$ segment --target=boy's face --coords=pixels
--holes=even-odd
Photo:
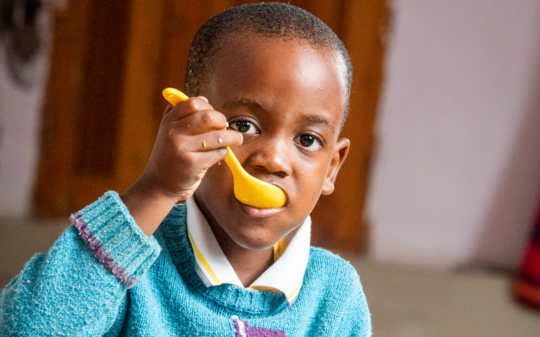
[[[287,205],[278,209],[258,209],[240,203],[234,196],[232,174],[225,164],[215,165],[209,169],[195,194],[197,202],[219,238],[216,230],[243,248],[252,249],[268,249],[294,229],[310,214],[320,195],[332,193],[335,177],[348,152],[350,142],[346,139],[338,139],[345,102],[345,80],[342,66],[335,52],[324,49],[314,49],[302,41],[267,38],[246,34],[241,34],[226,39],[224,46],[216,55],[209,81],[202,93],[214,108],[225,115],[231,128],[243,133],[244,144],[231,148],[245,170],[253,176],[280,187],[287,195]]]

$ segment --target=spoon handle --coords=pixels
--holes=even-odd
[[[175,106],[179,103],[189,99],[189,97],[182,92],[176,89],[172,88],[165,88],[162,93],[164,97],[168,102],[174,106]]]

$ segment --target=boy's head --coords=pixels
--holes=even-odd
[[[193,40],[189,55],[184,86],[184,92],[190,96],[196,96],[203,95],[204,87],[208,83],[210,75],[215,65],[215,57],[225,44],[226,39],[235,35],[248,33],[258,35],[262,37],[289,40],[295,40],[307,44],[315,49],[322,49],[335,52],[343,66],[342,73],[345,83],[345,96],[343,120],[341,128],[344,124],[348,113],[349,99],[352,81],[352,67],[349,55],[342,42],[332,30],[319,19],[301,8],[287,4],[279,3],[258,3],[260,4],[245,5],[231,8],[209,19],[199,30]]]
[[[332,31],[319,20],[301,9],[285,4],[266,3],[232,8],[210,19],[196,35],[190,53],[184,91],[192,96],[199,95],[205,96],[215,109],[226,116],[231,128],[243,133],[244,144],[232,148],[242,165],[251,175],[280,187],[287,194],[287,205],[278,209],[258,209],[242,204],[234,197],[232,174],[225,165],[215,165],[208,170],[195,194],[197,202],[208,220],[221,244],[235,244],[248,249],[265,249],[270,247],[298,226],[311,212],[321,194],[329,194],[333,192],[336,175],[348,152],[349,141],[339,137],[348,106],[351,76],[350,60],[342,44]]]

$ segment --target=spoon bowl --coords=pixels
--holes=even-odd
[[[241,202],[247,205],[259,208],[278,208],[284,206],[286,202],[286,195],[280,188],[274,185],[267,183],[252,176],[246,172],[228,145],[227,147],[228,155],[225,161],[229,167],[233,175],[234,193],[236,198]],[[163,90],[163,95],[166,100],[173,105],[177,104],[190,98],[177,89],[171,88],[167,88]]]

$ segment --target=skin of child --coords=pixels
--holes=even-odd
[[[299,226],[312,211],[321,194],[326,195],[333,193],[336,176],[347,155],[350,145],[349,139],[339,138],[346,98],[344,65],[335,51],[323,47],[315,48],[303,40],[264,37],[253,33],[239,33],[226,38],[222,47],[214,57],[206,83],[201,90],[204,97],[193,98],[174,107],[167,107],[148,165],[143,175],[120,196],[137,223],[146,235],[152,235],[174,204],[195,194],[195,199],[213,231],[220,246],[243,284],[247,287],[272,264],[272,246]],[[229,145],[246,171],[257,178],[280,187],[287,195],[287,202],[282,208],[262,209],[241,204],[234,196],[232,175],[227,165],[215,165],[227,156],[225,145]]]

